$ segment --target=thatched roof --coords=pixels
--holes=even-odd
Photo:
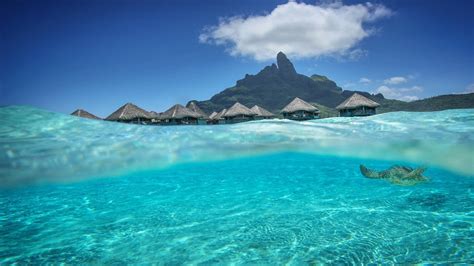
[[[118,109],[106,118],[106,120],[115,121],[124,121],[133,120],[138,118],[143,119],[150,119],[149,114],[148,112],[141,108],[131,103],[127,103]]]
[[[159,113],[154,111],[149,111],[151,112],[148,112],[149,117],[152,119],[159,119],[161,118],[161,114],[163,113]]]
[[[214,112],[211,113],[211,116],[210,114],[208,118],[212,120],[213,118],[214,120],[214,118],[218,113],[214,111]]]
[[[319,112],[318,108],[317,108],[301,99],[297,97],[291,101],[288,105],[283,108],[281,112],[284,113],[292,113],[298,111],[317,112]]]
[[[275,115],[267,110],[257,105],[254,105],[250,110],[257,114],[258,117],[274,117]]]
[[[179,104],[176,104],[166,111],[162,113],[162,114],[161,118],[166,119],[181,119],[186,117],[197,118],[203,118],[203,115],[197,113]]]
[[[243,105],[238,102],[236,102],[232,107],[228,109],[226,113],[225,112],[224,117],[233,117],[241,115],[251,116],[255,116],[257,114],[255,113],[247,107]]]
[[[72,113],[70,114],[72,115],[84,118],[95,119],[100,120],[102,119],[82,109],[78,109]]]
[[[380,106],[380,104],[361,95],[357,93],[354,93],[354,94],[339,105],[335,108],[339,110],[344,109],[351,109],[364,106],[370,107],[374,108]]]
[[[213,120],[219,120],[225,118],[223,117],[227,111],[227,109],[225,108],[222,110],[214,116]]]
[[[208,118],[208,115],[195,103],[197,102],[191,101],[193,102],[189,102],[186,106],[186,108],[187,108],[201,115],[202,115],[203,118]]]

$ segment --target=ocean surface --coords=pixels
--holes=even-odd
[[[382,263],[474,263],[474,109],[421,113],[397,112],[362,118],[334,118],[302,122],[282,120],[268,120],[229,125],[199,126],[142,126],[84,119],[24,106],[0,107],[0,264],[34,264],[57,263],[80,264],[142,264],[155,263],[169,265],[192,264],[286,264],[295,265],[332,263],[349,264]],[[360,163],[374,170],[384,170],[396,164],[413,167],[427,166],[425,174],[430,181],[414,186],[398,186],[386,181],[364,178],[359,171]]]

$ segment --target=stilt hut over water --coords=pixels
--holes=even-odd
[[[210,115],[209,124],[224,124],[225,122],[224,115],[227,111],[227,109],[225,107],[224,109],[217,113],[213,116],[211,117]]]
[[[376,108],[381,105],[376,102],[365,97],[357,93],[355,93],[335,108],[339,111],[341,117],[363,116],[367,116],[376,114]]]
[[[186,106],[186,108],[199,114],[205,119],[208,119],[209,117],[196,103],[195,101],[190,101]]]
[[[225,119],[225,123],[235,123],[244,122],[252,120],[254,120],[257,114],[255,113],[247,107],[243,105],[238,102],[236,102],[232,107],[227,110],[227,111],[223,116]]]
[[[275,117],[275,115],[267,110],[257,105],[254,105],[250,110],[256,113],[255,119],[270,119]]]
[[[297,120],[308,120],[315,119],[319,118],[319,109],[314,106],[308,103],[297,97],[281,110],[281,114],[282,113],[284,118],[286,119]]]
[[[72,113],[71,114],[71,115],[76,116],[83,118],[87,118],[91,119],[102,120],[102,119],[82,109],[78,109]]]
[[[159,124],[161,123],[161,119],[162,113],[154,112],[156,111],[151,111],[148,113],[151,120],[151,124]]]
[[[162,124],[171,125],[197,125],[199,122],[199,120],[205,121],[203,115],[197,113],[179,104],[176,104],[166,111],[162,113],[161,118]]]
[[[192,111],[196,113],[201,115],[200,119],[199,117],[198,120],[198,124],[207,124],[208,115],[197,105],[195,101],[191,101],[186,105],[186,109],[187,108]]]
[[[140,124],[146,124],[150,123],[151,119],[148,112],[141,108],[131,103],[127,103],[118,109],[106,118],[105,120],[112,121]]]
[[[215,118],[216,117],[218,113],[214,111],[214,112],[211,113],[208,118],[207,123],[210,124],[214,124]]]
[[[211,113],[211,115],[209,115],[208,119],[211,120],[215,117],[218,113],[214,111],[214,112]]]

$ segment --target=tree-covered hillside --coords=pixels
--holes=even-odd
[[[300,98],[317,106],[322,112],[322,117],[337,116],[338,112],[335,107],[356,92],[377,102],[381,105],[376,112],[381,113],[395,111],[434,111],[459,108],[474,108],[474,94],[444,95],[411,102],[387,99],[381,94],[371,94],[367,92],[343,90],[336,83],[325,76],[315,74],[310,77],[297,73],[293,65],[286,55],[280,52],[277,56],[277,63],[266,67],[255,75],[247,75],[242,79],[237,81],[235,86],[226,89],[205,101],[196,101],[197,105],[207,113],[217,112],[232,105],[237,101],[249,107],[257,105],[278,114],[280,110],[296,97]]]

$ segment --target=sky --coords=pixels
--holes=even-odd
[[[90,0],[48,1],[2,0],[0,6],[0,105],[29,105],[63,113],[70,113],[80,107],[104,118],[126,102],[132,102],[147,110],[163,111],[176,103],[186,104],[190,100],[205,100],[226,88],[231,87],[246,74],[255,74],[265,66],[275,62],[277,51],[283,51],[294,64],[297,72],[307,75],[318,74],[327,76],[344,89],[383,93],[385,97],[409,101],[444,94],[474,92],[474,1],[423,0],[357,1],[295,1],[213,0],[209,1],[173,0],[161,1],[139,0]]]

